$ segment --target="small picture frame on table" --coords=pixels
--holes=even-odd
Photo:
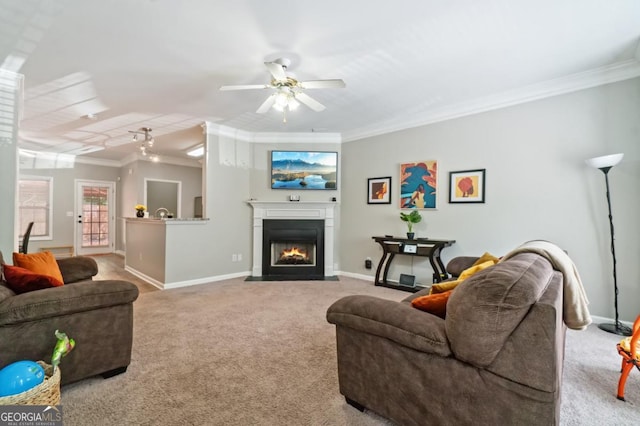
[[[379,177],[375,178],[368,178],[368,189],[367,204],[391,204],[391,177]]]
[[[486,169],[474,169],[476,170],[455,171],[449,173],[450,180],[449,203],[485,203],[485,177]]]

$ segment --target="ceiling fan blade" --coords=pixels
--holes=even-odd
[[[346,86],[343,80],[339,79],[328,79],[326,80],[319,80],[303,81],[298,84],[301,88],[306,89],[331,88],[343,88]]]
[[[265,113],[272,107],[275,102],[276,98],[276,94],[273,94],[269,96],[257,110],[256,113],[260,113],[261,114]]]
[[[282,65],[278,63],[274,62],[265,62],[264,64],[268,69],[271,74],[276,81],[286,81],[287,77]]]
[[[306,105],[313,110],[317,112],[318,112],[322,111],[326,109],[326,107],[314,99],[302,92],[299,92],[295,93],[295,98]]]
[[[271,87],[270,85],[260,84],[257,85],[232,85],[224,86],[220,87],[219,91],[245,90],[252,89],[266,89]]]

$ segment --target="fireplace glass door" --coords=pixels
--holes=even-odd
[[[285,241],[281,242],[271,242],[271,266],[275,267],[286,266],[294,266],[298,265],[309,266],[315,266],[316,262],[316,246],[314,242],[306,242]]]

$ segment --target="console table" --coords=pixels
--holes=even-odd
[[[413,292],[418,291],[425,287],[419,286],[412,287],[389,283],[387,279],[389,269],[392,261],[396,255],[404,255],[428,257],[430,263],[433,269],[433,282],[440,282],[449,277],[440,256],[442,250],[446,247],[450,246],[455,243],[455,240],[450,240],[412,239],[383,236],[385,237],[375,236],[371,238],[383,248],[383,254],[378,265],[375,278],[375,285]]]

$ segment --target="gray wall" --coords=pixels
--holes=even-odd
[[[177,182],[169,182],[150,180],[146,180],[146,206],[151,215],[155,215],[156,210],[163,208],[168,210],[170,212],[165,214],[171,214],[177,217],[182,217],[178,211],[179,196],[181,191],[181,185]]]
[[[31,251],[35,252],[41,247],[75,245],[74,239],[75,213],[74,206],[75,200],[75,179],[81,179],[116,182],[116,251],[125,251],[124,218],[133,217],[135,213],[134,206],[139,203],[144,203],[144,177],[180,181],[182,181],[182,217],[193,217],[194,211],[193,199],[202,193],[202,172],[200,168],[142,161],[136,161],[121,168],[71,162],[58,162],[61,168],[33,168],[30,162],[23,162],[19,172],[21,176],[53,176],[53,240],[36,241],[32,239],[29,246]],[[67,212],[74,212],[72,217],[67,216]],[[42,162],[47,165],[52,162]]]
[[[534,239],[550,240],[567,250],[579,269],[590,300],[592,315],[613,317],[613,283],[604,179],[602,173],[585,165],[584,159],[624,151],[624,161],[610,172],[613,211],[616,233],[621,319],[632,321],[638,313],[637,302],[640,298],[640,247],[638,240],[640,229],[637,213],[640,207],[640,132],[638,121],[640,114],[640,78],[444,122],[347,143],[342,147],[342,230],[340,237],[342,270],[358,274],[373,275],[382,250],[370,238],[374,235],[404,235],[406,228],[399,218],[399,164],[407,162],[438,159],[438,208],[434,211],[423,211],[423,222],[416,226],[417,236],[457,240],[456,244],[444,250],[443,259],[448,260],[457,255],[480,255],[486,251],[501,256],[523,242]],[[448,204],[449,171],[486,168],[486,204]],[[367,178],[392,175],[392,205],[367,205],[365,197]],[[415,274],[418,281],[430,282],[431,270],[424,259],[400,256],[390,276],[396,278],[401,272]],[[363,263],[367,256],[374,260],[374,270],[366,270]]]
[[[53,235],[53,240],[38,240],[30,239],[29,252],[37,252],[40,247],[63,246],[75,246],[74,237],[74,228],[77,224],[75,205],[75,179],[82,179],[112,182],[116,183],[116,213],[118,208],[118,193],[119,187],[117,183],[119,172],[119,168],[92,165],[75,162],[58,162],[59,168],[34,168],[27,162],[20,165],[20,176],[47,176],[53,178],[53,221],[52,225]],[[67,216],[67,212],[73,212],[72,216]]]
[[[138,161],[138,173],[142,178],[142,182],[139,182],[141,191],[139,194],[142,197],[144,193],[144,178],[174,181],[182,181],[181,217],[194,217],[194,197],[202,195],[202,169],[198,167],[192,167],[150,162],[146,161]],[[134,203],[129,211],[131,216],[135,213],[133,209]],[[140,203],[145,202],[140,198]]]
[[[439,161],[439,190],[437,211],[423,211],[424,221],[416,226],[418,236],[456,239],[456,244],[443,252],[445,261],[457,255],[478,255],[486,251],[502,255],[523,242],[533,239],[551,240],[566,249],[578,267],[590,299],[592,315],[613,317],[613,297],[607,211],[602,172],[586,167],[584,158],[624,151],[626,159],[610,173],[618,259],[621,319],[632,320],[637,314],[637,302],[640,298],[640,257],[638,212],[640,208],[640,129],[638,123],[640,112],[640,78],[435,124],[342,144],[269,144],[242,142],[209,134],[206,162],[206,215],[212,220],[198,228],[179,253],[188,269],[179,273],[187,280],[201,277],[240,274],[251,269],[252,211],[246,200],[287,200],[288,192],[269,189],[269,150],[274,149],[311,149],[340,151],[339,170],[340,189],[336,191],[299,191],[303,200],[327,201],[335,194],[338,200],[336,257],[342,272],[372,276],[381,251],[371,239],[373,235],[387,234],[402,235],[407,230],[398,217],[399,164],[406,162],[434,159]],[[141,202],[143,176],[177,180],[155,165],[138,162],[119,169],[120,216],[133,216],[133,205]],[[486,168],[486,204],[448,204],[448,172],[453,171]],[[367,177],[392,176],[392,205],[367,205],[366,200]],[[429,281],[432,272],[424,260],[399,258],[391,274],[412,273],[422,282]],[[79,167],[72,176],[108,180],[92,173],[100,169],[92,165],[89,170]],[[374,270],[363,269],[366,256],[374,260]],[[242,254],[242,262],[231,262],[231,254]],[[192,197],[184,209],[193,208]],[[53,188],[60,188],[56,177]]]
[[[162,163],[155,163],[148,161],[135,161],[124,166],[119,171],[120,177],[119,194],[120,206],[117,223],[117,250],[126,251],[125,238],[125,218],[135,216],[134,205],[139,204],[144,204],[144,179],[147,178],[182,182],[181,217],[194,217],[194,198],[202,194],[202,169],[197,167],[182,166]],[[149,212],[153,214],[154,210]]]

